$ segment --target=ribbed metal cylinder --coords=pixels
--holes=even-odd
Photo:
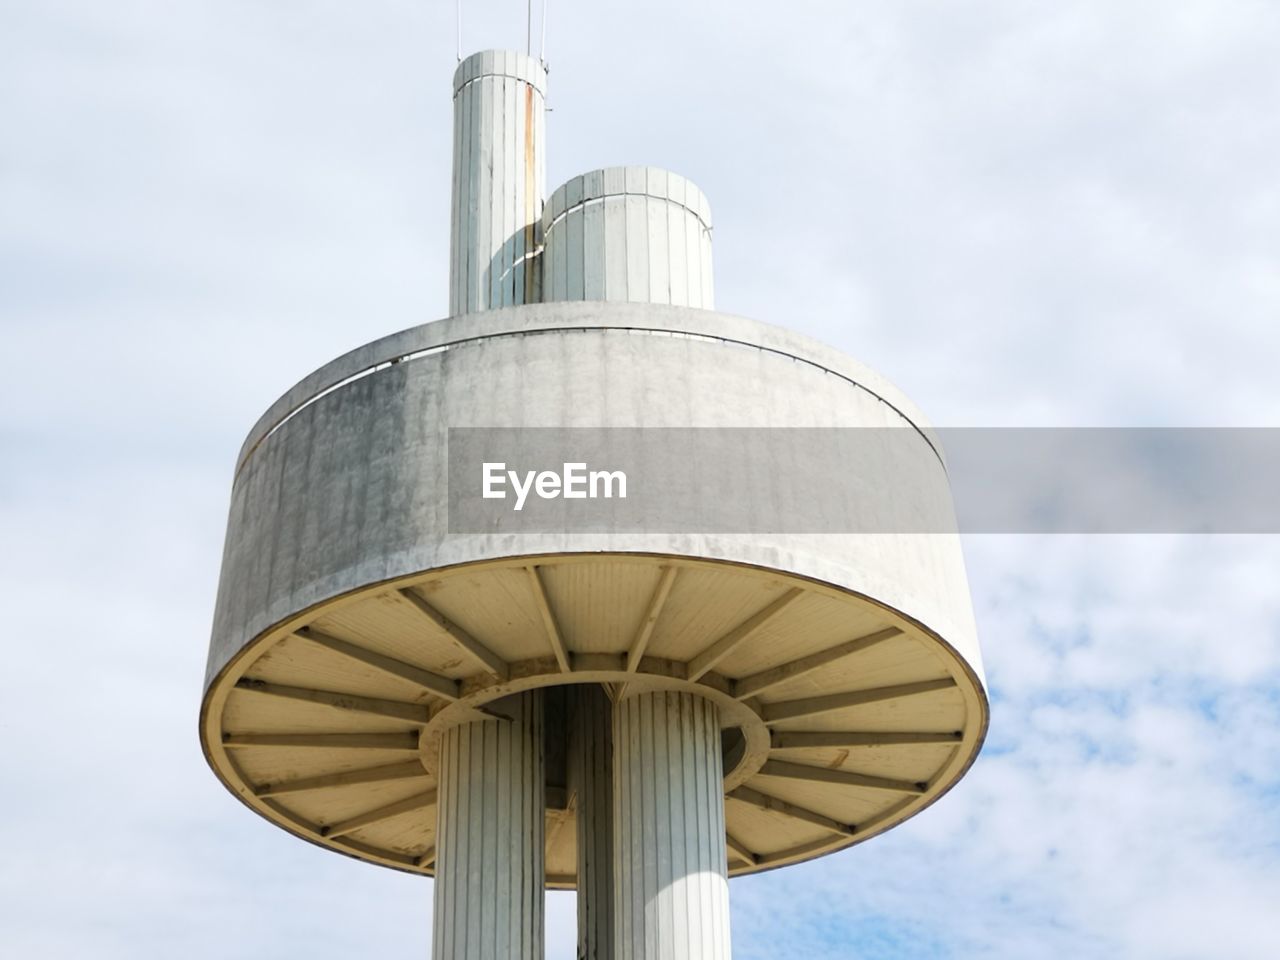
[[[602,300],[656,303],[713,309],[713,302],[710,204],[696,186],[678,174],[651,167],[621,167],[593,171],[571,179],[552,193],[543,215],[545,246],[542,259],[543,301]]]
[[[728,960],[731,952],[720,730],[717,707],[709,701],[690,693],[652,692],[627,697],[614,707],[615,960]]]
[[[461,61],[454,75],[454,137],[450,287],[450,315],[455,315],[498,307],[539,302],[540,273],[536,258],[541,246],[541,221],[545,191],[545,68],[536,59],[511,51],[484,51]]]
[[[611,960],[614,954],[612,702],[601,686],[592,683],[572,687],[569,738],[569,784],[576,801],[578,960]]]
[[[444,732],[440,751],[433,945],[433,960],[542,960],[544,953],[544,889],[545,773],[543,755],[543,693],[536,691],[512,696],[487,707],[492,712],[511,719],[490,719],[458,725]]]

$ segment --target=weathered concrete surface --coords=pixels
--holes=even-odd
[[[233,493],[207,676],[209,683],[253,637],[294,614],[363,586],[445,566],[501,557],[568,552],[640,552],[726,560],[794,573],[862,594],[909,617],[956,650],[979,679],[981,668],[959,539],[948,535],[624,534],[448,535],[445,444],[448,426],[573,426],[911,427],[919,434],[918,468],[901,478],[898,493],[932,511],[951,508],[944,464],[923,418],[895,388],[855,361],[797,334],[744,319],[688,308],[588,302],[531,305],[441,321],[387,337],[340,358],[305,379],[267,412],[246,442]],[[776,463],[768,470],[798,469],[794,463]]]

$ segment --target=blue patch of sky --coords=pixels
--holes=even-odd
[[[943,932],[897,916],[878,913],[862,913],[855,909],[847,913],[812,912],[793,923],[778,924],[776,913],[755,920],[735,911],[734,954],[740,960],[776,960],[780,958],[803,957],[807,960],[842,960],[853,957],[863,960],[900,960],[906,956],[917,960],[945,960],[956,955],[954,942],[944,938]]]

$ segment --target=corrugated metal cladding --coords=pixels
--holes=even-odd
[[[533,690],[490,705],[491,709],[511,718],[477,721],[457,725],[443,732],[440,755],[433,957],[515,958],[541,960],[544,955],[544,892],[545,772],[543,750],[543,692]]]
[[[545,69],[538,60],[515,52],[487,51],[472,55],[460,63],[454,75],[454,147],[451,215],[450,315],[454,315],[497,307],[539,302],[539,282],[536,255],[541,243],[541,220],[545,190]]]
[[[713,309],[713,296],[710,204],[696,185],[678,174],[652,167],[622,167],[597,170],[573,178],[553,192],[542,217],[545,243],[542,259],[543,301],[602,300],[656,303]]]
[[[685,692],[650,692],[627,697],[616,705],[614,716],[615,786],[615,915],[617,960],[729,960],[730,933],[719,711],[711,701]]]

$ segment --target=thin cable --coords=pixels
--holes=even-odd
[[[550,0],[543,0],[542,9],[541,39],[540,50],[540,60],[545,66],[546,62],[545,54],[546,38],[546,28],[547,8]]]
[[[456,26],[457,48],[457,59],[460,63],[462,59],[461,53],[462,49],[462,0],[457,0],[456,5]]]
[[[532,8],[532,0],[527,0],[527,19],[526,42],[526,54],[531,57]]]

